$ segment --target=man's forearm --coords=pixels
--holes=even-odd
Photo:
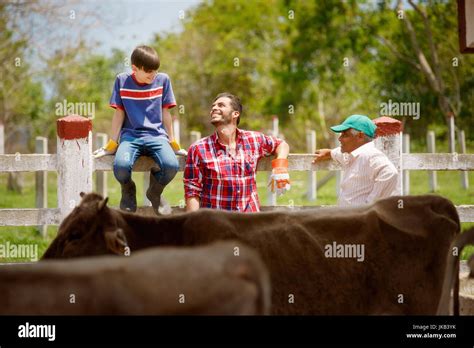
[[[112,121],[111,139],[115,141],[116,142],[118,142],[119,138],[120,132],[122,128],[125,117],[125,114],[123,110],[117,108],[115,111]]]
[[[189,197],[191,198],[186,198],[186,212],[190,212],[198,210],[200,207],[200,201],[199,197]]]
[[[289,151],[289,145],[284,141],[283,140],[277,148],[276,148],[275,152],[277,156],[277,158],[281,159],[285,159],[288,157]]]

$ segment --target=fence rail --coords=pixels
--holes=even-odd
[[[34,208],[30,209],[26,208],[20,209],[0,209],[0,226],[26,226],[49,225],[57,225],[61,222],[60,210],[56,208]]]
[[[7,155],[0,155],[0,164],[1,172],[25,172],[48,171],[57,171],[57,154],[15,154]]]
[[[104,173],[113,169],[113,156],[108,156],[98,159],[92,159],[92,137],[90,120],[76,116],[69,116],[58,121],[58,154],[17,154],[0,155],[0,172],[39,172],[56,171],[58,175],[58,208],[44,208],[38,204],[36,209],[0,209],[0,226],[33,226],[56,225],[79,203],[79,191],[87,192],[92,190],[92,172]],[[463,171],[474,170],[474,154],[440,153],[402,153],[401,149],[402,137],[400,122],[390,118],[382,117],[374,121],[382,131],[375,141],[376,146],[384,152],[397,168],[400,174],[404,171]],[[316,164],[312,163],[314,154],[290,154],[289,159],[289,171],[304,171],[310,173],[323,170],[334,171],[339,175],[340,167],[335,161],[327,161]],[[456,207],[462,222],[474,222],[474,205],[460,205]],[[329,206],[277,206],[274,202],[262,207],[262,211],[273,210],[296,210],[320,208],[324,208]],[[141,157],[134,166],[134,171],[141,172],[149,171],[151,167],[156,165],[152,159],[147,157]],[[258,171],[271,171],[271,158],[263,158],[258,165]],[[138,208],[141,213],[153,215],[151,208],[146,206]],[[184,171],[185,157],[179,157],[180,170]],[[184,212],[183,208],[174,207],[172,212]],[[400,189],[404,176],[400,175]],[[102,185],[101,192],[107,189]]]
[[[401,158],[402,169],[422,171],[441,170],[457,171],[462,170],[474,170],[474,154],[459,155],[451,154],[403,154]],[[58,208],[49,209],[0,209],[0,226],[23,226],[46,225],[58,225],[61,217]],[[2,172],[49,171],[56,171],[56,154],[50,154],[46,155],[26,154],[21,156],[15,155],[0,155],[0,166]],[[329,161],[312,165],[313,154],[289,154],[289,171],[317,171],[322,170],[339,171],[340,167],[335,161]],[[474,222],[474,205],[458,205],[457,209],[462,222]],[[93,161],[93,167],[95,171],[112,171],[113,156],[107,156]],[[141,157],[134,166],[134,171],[141,172],[149,171],[152,166],[156,166],[155,162],[147,157]],[[295,210],[319,208],[326,206],[296,206],[292,207],[276,206],[264,206],[261,210]],[[271,158],[263,158],[258,165],[259,171],[271,171]],[[179,156],[180,171],[184,170],[185,158]],[[152,214],[151,208],[144,207],[142,212],[146,214]],[[184,212],[182,208],[174,207],[172,212]]]
[[[50,208],[36,209],[0,209],[0,226],[25,226],[48,225],[59,225],[61,221],[61,217],[60,210],[56,208]],[[260,211],[296,211],[314,209],[319,209],[332,208],[336,206],[330,205],[298,206],[262,206]],[[474,222],[474,205],[458,205],[456,208],[461,222]],[[144,206],[138,208],[138,213],[150,216],[156,216],[151,207]],[[185,213],[185,208],[173,207],[173,214]]]
[[[434,154],[426,153],[413,153],[411,154],[403,154],[401,158],[401,169],[413,171],[430,171],[434,170],[439,171],[470,171],[474,170],[474,154],[448,154],[438,153]],[[57,155],[53,154],[23,154],[21,155],[0,155],[0,164],[1,172],[24,172],[47,171],[57,171]],[[338,163],[331,161],[313,164],[314,155],[310,154],[289,154],[289,171],[316,171],[323,170],[336,171],[341,169]],[[113,156],[106,156],[106,157],[95,159],[93,165],[95,171],[111,171],[113,163]],[[149,170],[152,166],[156,166],[155,162],[150,158],[146,157],[140,157],[136,163],[133,170],[139,172],[144,172]],[[258,165],[258,170],[263,171],[271,171],[271,158],[263,158]],[[184,170],[185,161],[185,157],[179,157],[180,172]]]

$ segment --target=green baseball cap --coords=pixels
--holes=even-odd
[[[330,127],[332,131],[337,132],[342,132],[346,130],[351,128],[362,132],[368,136],[374,139],[375,132],[377,127],[367,116],[363,115],[350,115],[342,124]]]

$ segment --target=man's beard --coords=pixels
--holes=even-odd
[[[232,114],[230,111],[227,115],[223,114],[220,114],[221,118],[222,119],[216,120],[212,118],[211,119],[211,124],[213,124],[215,126],[223,125],[227,125],[232,123]]]

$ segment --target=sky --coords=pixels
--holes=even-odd
[[[89,31],[90,38],[101,42],[99,50],[106,54],[110,52],[112,48],[119,48],[127,52],[131,52],[136,45],[141,44],[149,43],[152,39],[155,33],[161,33],[180,30],[180,17],[186,16],[189,10],[201,2],[200,0],[106,0],[100,2],[102,8],[104,8],[110,20],[105,20],[103,24],[96,28]],[[93,2],[85,1],[85,3],[92,6]]]
[[[39,55],[46,57],[54,55],[57,50],[62,50],[68,47],[75,47],[80,38],[85,40],[90,44],[97,42],[96,52],[105,55],[109,55],[114,47],[130,53],[137,45],[150,43],[156,33],[176,32],[182,29],[181,21],[188,16],[191,9],[199,4],[203,0],[39,0],[36,7],[32,2],[30,15],[17,11],[12,19],[22,33],[27,34],[30,38],[29,42],[33,52],[32,59]]]
[[[117,48],[124,52],[128,57],[136,46],[150,43],[156,33],[163,35],[167,32],[177,32],[181,30],[181,19],[186,17],[191,9],[199,4],[203,0],[40,0],[39,5],[42,9],[41,16],[34,12],[29,16],[24,17],[20,14],[16,19],[22,31],[30,36],[30,46],[31,50],[28,56],[29,63],[39,71],[45,67],[45,59],[53,56],[58,50],[62,51],[68,47],[75,47],[81,37],[85,39],[94,52],[106,56],[110,55],[113,48]],[[46,95],[50,95],[52,91],[46,83],[44,86]],[[45,10],[49,5],[51,10]],[[94,47],[93,43],[98,43]]]

